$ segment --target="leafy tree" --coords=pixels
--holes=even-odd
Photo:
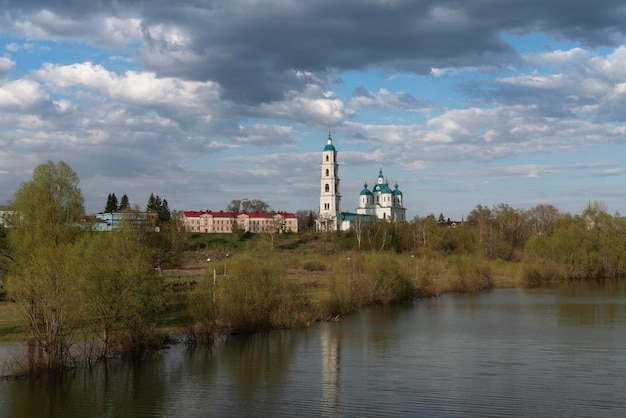
[[[248,212],[267,212],[270,208],[268,204],[262,200],[256,199],[251,200],[243,199],[241,205],[242,203],[242,210]]]
[[[120,227],[106,233],[101,233],[86,236],[75,245],[72,253],[71,264],[78,280],[81,293],[84,297],[82,307],[84,317],[94,319],[89,321],[101,341],[99,356],[104,358],[109,354],[111,345],[114,341],[129,340],[136,324],[144,324],[143,335],[148,336],[155,316],[162,306],[162,283],[152,267],[150,249],[145,245],[143,232],[130,222],[122,222]],[[136,343],[127,347],[132,351],[139,349],[146,343],[137,339]]]
[[[230,204],[226,208],[226,212],[237,213],[244,211],[247,212],[269,212],[270,207],[267,203],[261,200],[257,199],[253,199],[251,200],[246,198],[239,200],[237,199],[231,200]]]
[[[35,167],[32,180],[22,184],[15,194],[9,206],[20,215],[13,218],[14,226],[8,233],[9,246],[13,262],[7,279],[9,291],[25,315],[30,336],[38,343],[42,353],[41,366],[48,368],[63,367],[69,359],[69,348],[77,297],[76,279],[68,270],[66,262],[70,245],[83,233],[80,228],[71,225],[84,215],[83,199],[76,173],[63,160],[56,164],[50,161]]]
[[[226,211],[232,213],[239,213],[241,210],[241,200],[231,200],[230,204],[226,207]]]
[[[130,205],[128,197],[126,194],[124,194],[120,201],[119,210],[125,210],[130,209]]]
[[[118,202],[117,198],[114,193],[113,194],[109,194],[107,198],[107,202],[105,208],[105,212],[111,213],[112,212],[116,212],[118,209]]]
[[[527,222],[531,233],[536,234],[540,234],[548,236],[551,236],[553,232],[554,224],[558,218],[562,216],[558,209],[551,205],[539,205],[532,208],[527,211]]]

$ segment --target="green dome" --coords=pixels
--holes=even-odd
[[[327,144],[324,149],[324,151],[336,151],[336,150],[332,143],[332,139],[329,132],[328,141],[327,139]]]
[[[364,184],[364,188],[361,192],[360,195],[372,195],[372,192],[368,190],[367,183],[366,181]]]
[[[374,186],[373,191],[375,192],[379,192],[382,194],[388,194],[392,193],[392,190],[389,188],[388,183],[383,183],[385,184],[378,184]]]
[[[396,195],[402,196],[402,192],[398,189],[398,185],[396,181],[394,192],[393,190],[393,194]]]

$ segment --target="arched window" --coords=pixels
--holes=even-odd
[[[326,169],[326,176],[329,176],[329,169]]]
[[[330,161],[329,160],[329,156],[327,154],[326,156],[326,162]]]
[[[329,192],[329,185],[327,184],[325,184],[325,192]]]

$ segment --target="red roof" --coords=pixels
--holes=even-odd
[[[199,217],[202,215],[209,215],[215,218],[231,218],[236,217],[242,215],[246,215],[252,218],[268,218],[272,216],[272,212],[240,212],[236,213],[220,211],[218,212],[212,211],[206,210],[208,211],[183,211],[184,217]],[[276,214],[280,214],[286,218],[296,218],[296,214],[285,212],[276,212]]]

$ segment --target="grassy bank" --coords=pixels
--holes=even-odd
[[[253,332],[272,328],[300,326],[348,314],[356,309],[371,305],[392,303],[417,297],[436,296],[446,292],[475,292],[494,287],[512,287],[521,282],[521,263],[487,260],[464,256],[430,257],[390,252],[364,252],[344,251],[332,241],[296,235],[280,236],[272,247],[262,236],[242,237],[209,234],[192,237],[185,253],[183,267],[173,270],[162,270],[161,275],[167,290],[166,306],[159,323],[159,330],[164,333],[185,332],[192,338],[201,338],[215,331],[236,332]],[[25,321],[12,302],[0,302],[0,341],[17,340],[24,338]]]

